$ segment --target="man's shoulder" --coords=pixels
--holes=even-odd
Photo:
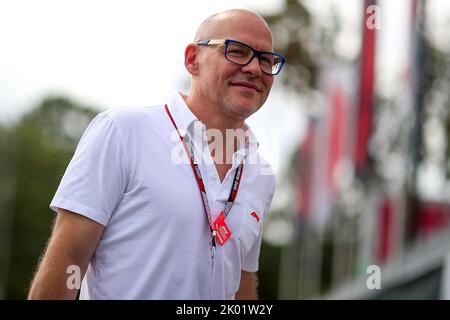
[[[108,110],[101,113],[112,119],[116,124],[120,126],[127,125],[135,125],[143,121],[147,122],[152,119],[156,119],[162,116],[163,105],[155,105],[154,106],[136,107],[120,107]]]
[[[153,105],[155,106],[133,107],[120,107],[104,111],[97,115],[97,118],[106,120],[111,122],[115,128],[124,134],[137,134],[142,133],[142,130],[157,129],[163,123],[162,119],[165,114],[163,105]]]

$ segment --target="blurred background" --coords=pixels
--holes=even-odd
[[[101,111],[122,106],[146,106],[164,103],[174,91],[188,92],[189,80],[183,64],[184,47],[192,40],[198,24],[208,16],[222,10],[239,7],[253,10],[265,16],[273,31],[275,49],[287,56],[287,64],[277,79],[266,105],[248,120],[260,141],[260,150],[277,172],[277,188],[270,215],[266,220],[259,272],[261,299],[450,299],[450,36],[450,3],[445,0],[315,0],[166,1],[155,4],[149,1],[0,1],[0,299],[23,299],[50,234],[54,216],[48,206],[82,133],[94,116]],[[380,281],[373,282],[373,265],[379,268]]]

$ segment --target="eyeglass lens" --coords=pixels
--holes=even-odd
[[[248,46],[238,43],[232,42],[228,44],[226,52],[226,58],[232,62],[243,65],[249,63],[253,56],[253,50]],[[272,53],[262,53],[259,58],[261,69],[263,71],[270,74],[273,74],[277,73],[281,63],[281,59],[276,55]]]

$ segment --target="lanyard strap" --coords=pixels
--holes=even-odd
[[[188,147],[184,138],[180,133],[176,124],[166,104],[165,109],[172,123],[178,134],[180,139],[183,144],[185,151],[188,156],[190,160],[191,166],[199,188],[203,205],[207,218],[210,231],[214,238],[215,232],[213,225],[205,187],[198,165],[195,160],[194,154],[191,142],[191,151]],[[241,178],[243,170],[243,163],[242,161],[236,171],[228,199],[224,209],[224,218],[228,215],[233,205],[238,193]]]

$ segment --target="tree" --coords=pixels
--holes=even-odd
[[[332,28],[327,28],[320,24],[312,15],[302,2],[297,0],[286,0],[283,11],[273,15],[266,15],[264,17],[273,31],[274,47],[285,55],[287,62],[281,76],[285,88],[298,94],[305,95],[313,88],[317,87],[318,83],[319,69],[322,63],[328,59],[336,55],[333,48],[335,35],[339,28],[338,21],[334,18]]]
[[[48,206],[68,163],[71,158],[82,133],[96,113],[93,109],[80,106],[64,97],[49,97],[12,127],[0,131],[2,160],[2,169],[4,163],[8,168],[8,173],[2,172],[7,178],[1,185],[1,189],[7,189],[12,196],[3,202],[3,207],[9,210],[1,215],[3,220],[8,221],[10,230],[7,234],[11,237],[4,243],[11,243],[11,248],[3,248],[7,253],[8,267],[5,297],[9,299],[22,299],[26,297],[27,290],[33,275],[33,271],[50,235],[53,216]]]

